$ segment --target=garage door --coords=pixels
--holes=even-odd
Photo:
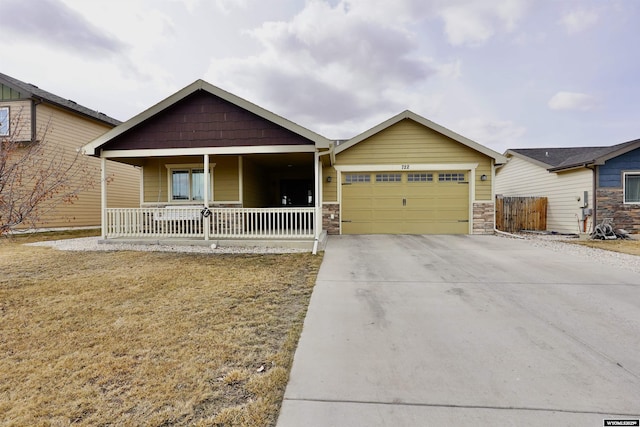
[[[426,172],[397,172],[343,173],[342,192],[342,234],[469,234],[469,194],[468,171]]]

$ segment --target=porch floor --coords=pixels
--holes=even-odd
[[[117,237],[113,238],[100,239],[99,244],[121,244],[146,245],[198,246],[209,246],[215,243],[217,247],[263,247],[276,248],[299,249],[307,250],[312,252],[314,244],[314,238],[284,239],[275,239],[269,238],[261,239],[257,238],[235,239],[220,239],[212,238],[208,241],[201,238],[165,238],[151,237],[147,238],[141,237],[134,238],[126,237]],[[317,250],[321,251],[325,249],[327,238],[327,232],[323,231],[318,242]]]

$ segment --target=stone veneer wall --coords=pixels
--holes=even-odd
[[[495,226],[495,202],[473,202],[473,227],[472,234],[493,234]]]
[[[598,188],[596,193],[597,197],[597,203],[596,222],[601,223],[604,218],[612,218],[615,228],[620,228],[632,233],[640,233],[640,205],[623,204],[623,190],[620,188]]]
[[[327,233],[329,235],[336,235],[340,234],[340,205],[337,203],[325,203],[322,208],[323,228]],[[334,219],[330,219],[332,214],[334,215]]]

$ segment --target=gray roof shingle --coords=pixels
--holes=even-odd
[[[13,88],[21,93],[24,98],[38,98],[50,103],[66,109],[108,124],[115,126],[120,125],[120,121],[98,111],[82,106],[71,100],[66,99],[41,89],[32,84],[24,82],[4,74],[0,72],[0,83]]]
[[[544,164],[550,170],[558,170],[567,169],[606,160],[612,155],[617,152],[623,153],[634,148],[636,146],[640,147],[640,139],[611,146],[579,147],[547,148],[511,149],[508,151],[531,159]]]

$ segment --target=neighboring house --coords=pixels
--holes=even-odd
[[[109,173],[106,159],[141,167],[142,202],[138,209],[105,209],[103,238],[188,238],[209,240],[266,239],[320,241],[326,233],[493,233],[493,186],[494,165],[506,161],[503,156],[408,111],[338,146],[332,141],[208,83],[199,80],[86,145],[84,153],[103,159],[104,173]],[[103,194],[103,207],[109,197]]]
[[[640,139],[612,146],[604,147],[586,147],[510,149],[505,154],[509,161],[498,169],[496,179],[496,194],[507,196],[536,196],[547,197],[547,230],[568,233],[590,232],[595,224],[606,218],[611,218],[617,228],[623,228],[631,232],[640,232]]]
[[[55,153],[64,152],[69,161],[75,157],[78,150],[85,144],[118,125],[119,121],[100,113],[11,77],[0,73],[0,136],[17,138],[20,142],[31,143],[40,143],[44,140],[48,149]],[[40,227],[76,227],[99,226],[101,222],[100,189],[100,161],[80,156],[79,162],[88,162],[87,166],[95,171],[95,187],[82,192],[73,204],[60,204],[54,211],[46,213],[36,225]],[[139,202],[139,171],[131,166],[113,163],[110,168],[110,181],[108,190],[112,204],[119,206],[137,206]],[[33,224],[24,224],[26,228]]]

